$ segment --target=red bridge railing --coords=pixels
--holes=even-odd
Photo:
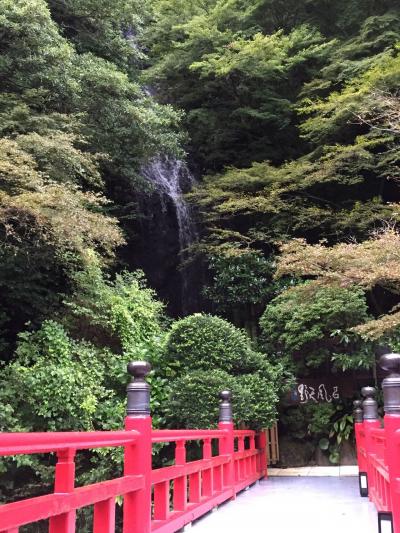
[[[173,533],[223,502],[235,498],[237,493],[267,475],[266,439],[265,434],[247,430],[234,430],[232,419],[232,409],[229,391],[223,391],[221,395],[219,427],[215,430],[153,430],[150,413],[150,388],[145,379],[150,370],[149,363],[135,362],[127,366],[133,377],[128,387],[128,405],[124,431],[96,432],[0,433],[0,456],[13,456],[21,454],[56,453],[57,460],[53,493],[6,504],[0,506],[0,533],[17,533],[22,526],[48,519],[49,533],[74,533],[76,529],[76,510],[94,505],[93,533],[111,533],[115,531],[116,496],[123,496],[123,533]],[[75,456],[77,451],[106,447],[124,447],[124,472],[121,477],[82,487],[75,488]],[[175,460],[173,465],[152,470],[152,447],[153,443],[175,443]],[[187,462],[186,444],[193,441],[201,442],[202,459]]]
[[[379,533],[400,533],[400,354],[388,354],[381,357],[380,364],[383,369],[391,372],[389,376],[382,381],[385,413],[383,427],[378,415],[377,403],[375,399],[376,391],[373,387],[364,387],[361,391],[364,401],[354,401],[355,408],[354,413],[360,492],[361,496],[367,496],[375,505],[378,511],[378,519]]]

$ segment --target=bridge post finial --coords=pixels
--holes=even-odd
[[[357,423],[362,423],[363,421],[363,416],[362,401],[360,400],[355,400],[353,403],[354,408],[353,413],[354,422]]]
[[[219,422],[225,422],[231,423],[233,418],[232,411],[232,405],[231,400],[232,396],[230,390],[225,390],[220,392],[220,398],[221,400],[219,406]]]
[[[127,368],[128,372],[132,377],[131,381],[127,387],[127,415],[131,417],[137,417],[150,416],[150,386],[146,381],[146,377],[152,369],[150,363],[143,361],[133,361],[128,364]]]
[[[379,364],[383,370],[389,371],[391,373],[383,380],[382,385],[384,397],[384,406],[385,414],[391,415],[393,414],[397,415],[400,414],[400,354],[394,353],[388,353],[380,357]]]
[[[375,387],[368,386],[361,388],[361,393],[365,400],[362,402],[363,414],[363,420],[378,420],[379,418],[378,416],[377,403],[375,399],[376,391]]]

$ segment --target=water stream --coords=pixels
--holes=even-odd
[[[169,201],[173,206],[176,218],[178,232],[179,256],[179,261],[181,269],[182,289],[182,307],[184,314],[188,295],[190,289],[189,284],[189,271],[188,267],[184,265],[189,256],[189,248],[197,239],[196,228],[191,213],[190,208],[184,197],[184,193],[190,190],[193,186],[195,181],[187,166],[183,161],[170,157],[160,157],[153,160],[142,169],[142,173],[154,186],[160,197],[161,205],[163,212],[166,213]]]

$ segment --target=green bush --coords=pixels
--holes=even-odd
[[[179,428],[201,428],[215,427],[218,419],[219,392],[226,389],[233,390],[234,378],[226,372],[222,370],[215,370],[211,372],[203,370],[194,370],[174,380],[171,386],[171,392],[169,401],[167,405],[167,418],[171,424]]]
[[[68,324],[76,336],[84,336],[100,345],[111,346],[114,350],[128,354],[134,359],[144,358],[153,360],[155,353],[159,351],[160,338],[163,332],[162,323],[164,319],[164,305],[157,300],[155,292],[146,286],[146,282],[142,271],[129,272],[125,271],[116,275],[115,279],[111,282],[103,273],[95,256],[86,269],[75,274],[76,291],[66,304],[72,313],[68,320]]]
[[[105,376],[110,358],[118,356],[106,350],[101,350],[84,341],[78,342],[71,339],[61,324],[53,321],[45,321],[39,331],[20,334],[15,360],[5,369],[2,376],[3,406],[8,396],[9,403],[14,409],[15,418],[13,424],[28,431],[93,430],[96,424],[96,413],[100,404],[111,397],[112,393],[105,385]],[[12,428],[8,424],[0,428],[9,432]]]
[[[171,395],[168,403],[166,416],[169,423],[177,427],[188,427],[205,428],[215,425],[218,419],[218,397],[221,390],[228,389],[233,391],[234,413],[235,422],[249,427],[267,427],[275,420],[279,392],[287,386],[290,378],[285,372],[284,366],[279,362],[273,365],[267,359],[265,355],[255,351],[252,347],[249,339],[245,333],[224,319],[214,316],[202,314],[194,314],[174,323],[166,337],[164,355],[171,380]]]
[[[307,442],[315,452],[319,448],[327,457],[331,463],[335,464],[339,462],[340,458],[341,447],[343,443],[351,438],[353,434],[353,419],[351,414],[352,406],[352,402],[346,402],[333,403],[307,404],[296,406],[291,406],[284,408],[280,416],[281,429],[291,437],[296,440]]]
[[[260,359],[251,348],[249,339],[245,333],[227,321],[219,317],[205,314],[193,314],[178,321],[173,324],[166,338],[165,351],[165,358],[175,370],[177,375],[181,374],[187,369],[211,370],[221,369],[231,374],[253,371],[260,366]]]
[[[218,420],[219,392],[226,389],[232,391],[233,410],[234,420],[237,425],[242,425],[256,429],[272,425],[276,418],[277,388],[271,376],[263,375],[258,373],[239,376],[233,376],[222,370],[215,369],[211,372],[203,370],[194,370],[178,378],[173,382],[170,399],[168,403],[167,418],[171,424],[177,427],[196,428],[203,428],[216,427]]]

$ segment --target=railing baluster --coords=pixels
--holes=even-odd
[[[185,475],[174,480],[173,505],[174,510],[179,511],[185,511],[187,507],[187,476]],[[175,454],[175,464],[177,465],[184,466],[186,463],[186,445],[185,441],[179,441],[176,443]]]
[[[208,468],[203,470],[202,483],[202,497],[210,497],[213,493],[213,468]],[[211,459],[211,439],[205,439],[203,442],[203,459],[206,460]]]
[[[170,481],[164,481],[163,482],[157,483],[154,487],[154,520],[167,520],[170,512],[169,508],[170,500],[169,492],[170,486]]]
[[[251,474],[252,475],[256,473],[256,455],[252,455],[249,460],[249,474]],[[255,435],[251,435],[250,438],[249,444],[249,448],[251,451],[255,451]]]
[[[115,498],[111,498],[106,500],[97,502],[94,506],[93,533],[115,533]]]
[[[196,472],[189,475],[189,502],[192,503],[199,503],[201,500],[201,479],[200,472]]]
[[[241,480],[245,479],[246,475],[245,469],[246,465],[245,466],[245,461],[243,458],[239,458],[239,480]],[[238,452],[243,452],[244,450],[244,437],[240,436],[239,435],[238,444]]]
[[[223,485],[223,465],[214,468],[213,480],[214,482],[214,491],[218,493],[222,491]]]

